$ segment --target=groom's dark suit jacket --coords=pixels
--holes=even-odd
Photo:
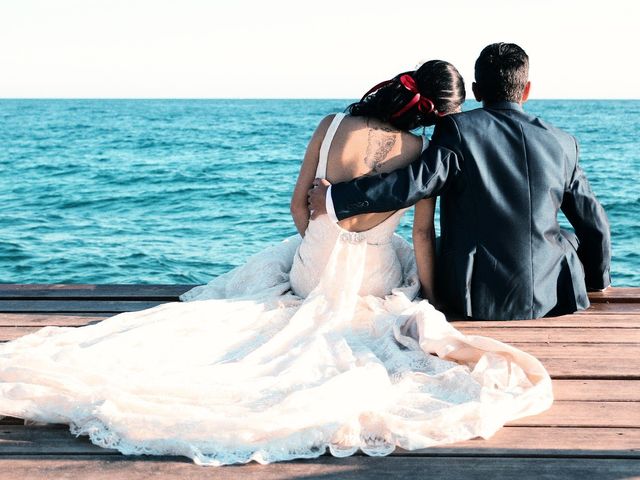
[[[331,193],[337,217],[341,219],[362,213],[390,211],[410,206],[422,198],[440,195],[441,244],[438,253],[436,287],[444,304],[468,317],[480,319],[527,319],[568,313],[588,307],[587,289],[602,289],[610,284],[610,234],[607,218],[578,163],[578,146],[572,136],[523,111],[519,104],[499,101],[471,111],[444,117],[437,123],[430,145],[416,161],[406,167],[387,174],[360,178],[332,186]],[[560,228],[556,218],[560,208],[575,229],[576,236]]]

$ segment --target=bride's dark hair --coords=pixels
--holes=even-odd
[[[434,125],[438,117],[457,111],[464,101],[466,95],[463,78],[455,67],[446,61],[438,60],[432,60],[423,64],[415,71],[402,73],[390,80],[383,82],[372,89],[359,101],[350,105],[346,110],[351,116],[362,116],[373,117],[388,123],[401,130],[412,130],[419,127]]]

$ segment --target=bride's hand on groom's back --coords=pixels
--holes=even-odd
[[[327,213],[326,206],[326,198],[328,189],[331,184],[325,179],[320,179],[316,178],[313,183],[313,187],[308,192],[308,203],[311,216],[311,219],[315,219],[318,217]]]

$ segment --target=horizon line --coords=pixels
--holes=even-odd
[[[122,97],[0,97],[0,101],[13,100],[281,100],[312,100],[325,101],[329,100],[344,101],[350,101],[357,100],[356,96],[351,98],[347,97],[130,97],[124,96]],[[640,101],[640,97],[548,97],[528,99],[526,103],[534,101],[588,101]],[[474,99],[470,98],[465,100],[465,102],[469,101],[478,102]]]

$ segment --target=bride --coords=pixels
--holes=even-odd
[[[404,73],[373,88],[345,114],[330,115],[321,122],[310,141],[290,207],[299,234],[252,257],[246,264],[184,294],[181,302],[167,303],[147,310],[120,314],[97,324],[76,328],[49,327],[0,346],[0,413],[39,422],[70,424],[71,433],[88,436],[93,443],[128,454],[184,455],[205,466],[256,461],[262,463],[320,456],[328,450],[335,456],[351,455],[359,449],[370,455],[387,455],[397,447],[415,449],[492,435],[508,421],[546,410],[552,403],[551,380],[540,362],[523,351],[489,338],[460,334],[430,302],[433,298],[433,200],[423,200],[416,206],[414,232],[416,259],[410,246],[394,232],[404,211],[364,215],[334,225],[326,215],[310,222],[305,195],[316,176],[337,182],[371,172],[386,172],[409,162],[422,152],[425,141],[409,131],[435,122],[439,116],[458,111],[465,97],[462,79],[452,64],[431,60],[414,72]]]

